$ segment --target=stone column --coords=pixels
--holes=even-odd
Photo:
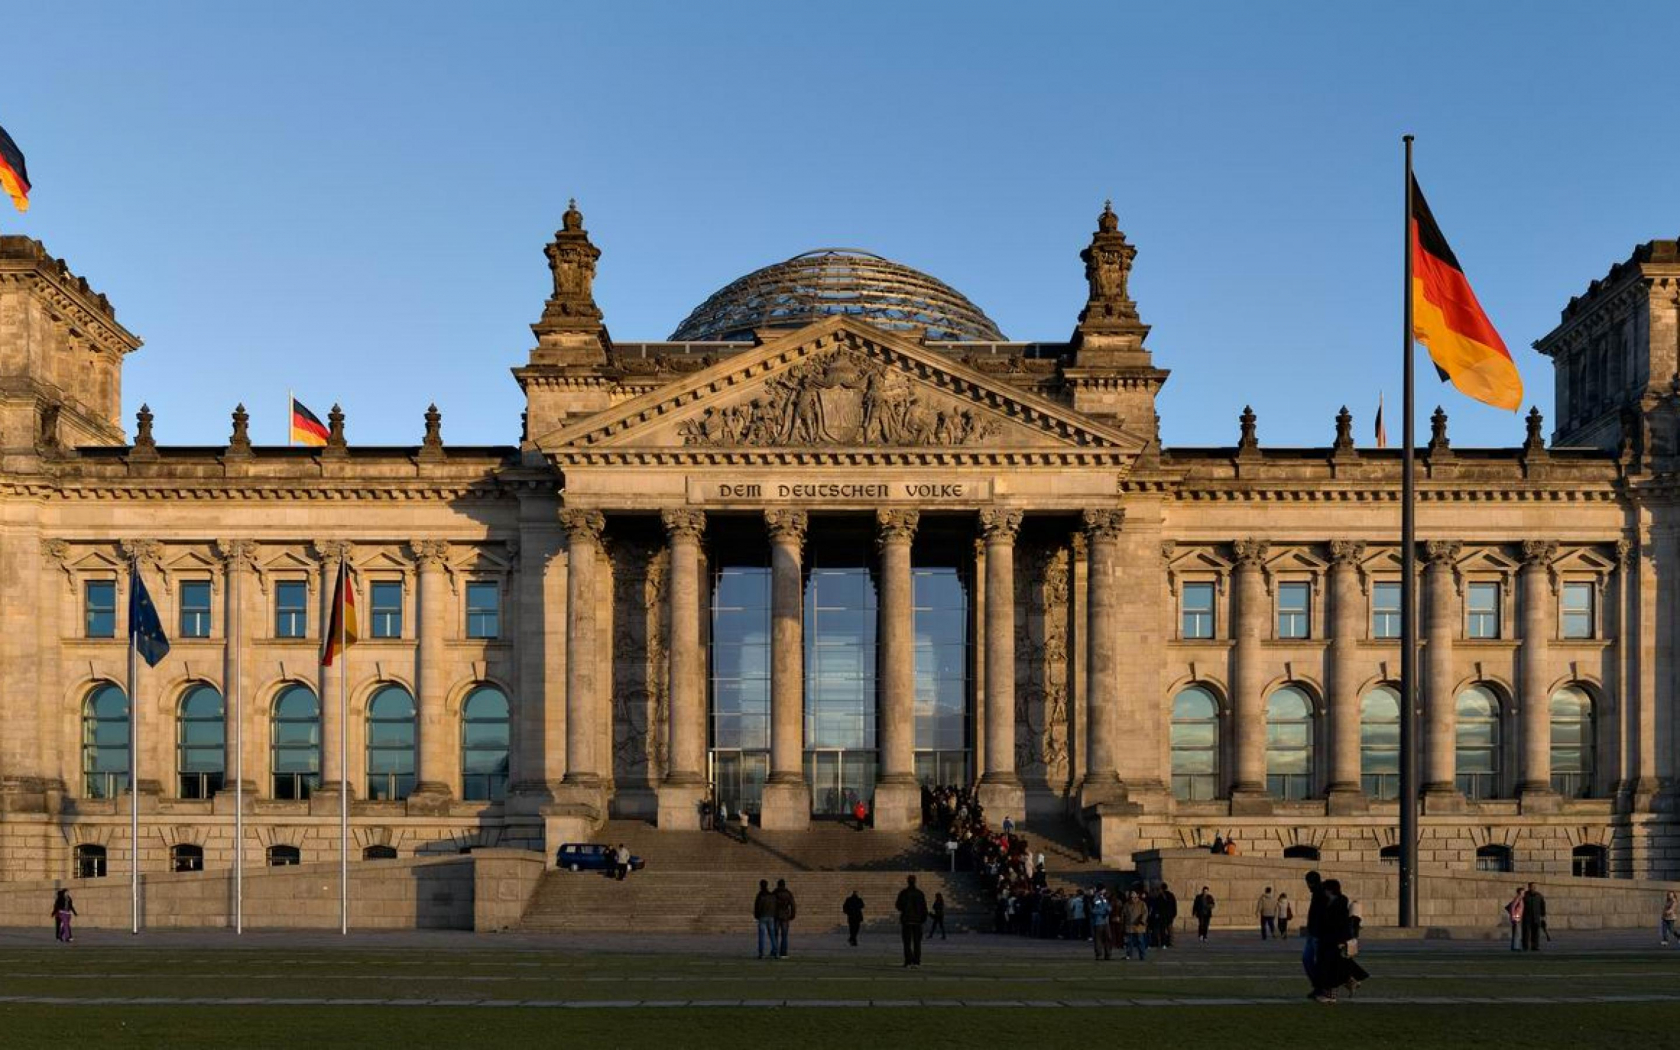
[[[1235,559],[1234,580],[1235,615],[1234,620],[1232,720],[1229,728],[1234,738],[1234,774],[1231,792],[1233,800],[1263,800],[1266,796],[1264,677],[1262,646],[1270,616],[1262,568],[1269,544],[1253,538],[1236,541],[1233,545]]]
[[[316,796],[333,796],[311,806],[312,812],[337,813],[336,797],[342,778],[347,782],[354,798],[354,785],[340,763],[341,711],[340,699],[341,661],[345,663],[343,674],[347,682],[349,656],[348,652],[340,655],[332,667],[319,667],[318,693],[321,715],[321,782]],[[351,556],[353,546],[349,541],[325,540],[314,543],[320,566],[318,635],[323,642],[331,624],[333,597],[341,564]]]
[[[224,663],[224,690],[225,761],[224,787],[216,805],[218,811],[232,806],[236,780],[242,767],[247,806],[255,791],[253,745],[261,741],[263,734],[252,731],[253,721],[243,716],[252,709],[252,698],[248,688],[249,676],[246,672],[254,624],[250,616],[255,544],[249,539],[217,540],[216,549],[223,561]]]
[[[1555,541],[1527,540],[1522,543],[1522,566],[1519,576],[1522,628],[1519,654],[1518,679],[1521,755],[1519,794],[1525,796],[1552,796],[1550,749],[1551,745],[1549,695],[1547,691],[1547,657],[1550,640],[1553,608],[1550,564],[1556,555],[1557,545]]]
[[[669,538],[669,712],[669,768],[658,792],[658,826],[663,829],[699,830],[699,806],[706,793],[705,767],[706,723],[705,680],[701,636],[701,567],[700,548],[706,522],[703,510],[681,508],[664,510],[661,517]]]
[[[593,720],[597,705],[596,614],[596,577],[605,521],[602,512],[577,509],[561,510],[561,520],[568,537],[567,613],[566,628],[566,737],[567,759],[563,785],[571,789],[571,801],[599,810],[602,801],[598,796],[600,780],[595,743],[599,731]]]
[[[444,645],[448,628],[446,566],[448,554],[448,542],[440,539],[411,540],[411,552],[417,567],[417,631],[416,684],[418,751],[415,788],[410,797],[411,804],[440,803],[450,798],[457,773],[452,760],[455,750],[446,711],[448,684],[445,677]]]
[[[1422,705],[1420,721],[1425,746],[1421,788],[1424,794],[1448,799],[1456,795],[1456,703],[1452,652],[1457,612],[1456,562],[1462,546],[1458,541],[1430,540],[1424,546],[1425,563],[1421,609],[1424,646],[1420,670]]]
[[[558,510],[553,493],[521,492],[516,590],[518,605],[518,696],[516,704],[515,764],[511,805],[530,811],[552,800],[565,769],[564,654],[565,593],[561,558],[562,534],[558,524]]]
[[[802,546],[809,522],[804,510],[776,510],[765,512],[770,541],[772,577],[771,614],[771,770],[762,794],[760,824],[767,830],[803,830],[810,821],[810,790],[803,773],[804,686]]]
[[[874,799],[874,825],[877,830],[907,830],[920,825],[920,793],[914,770],[915,723],[915,650],[912,545],[919,518],[917,510],[878,510],[876,514],[880,560],[879,650],[879,685],[880,769]]]
[[[1356,541],[1336,540],[1330,543],[1331,560],[1329,583],[1331,610],[1331,635],[1329,645],[1328,707],[1330,727],[1329,772],[1327,792],[1334,806],[1338,796],[1356,796],[1361,793],[1360,714],[1358,644],[1363,621],[1358,565],[1365,552],[1365,543]]]
[[[1005,816],[1024,817],[1024,792],[1015,768],[1015,736],[1016,708],[1014,545],[1022,520],[1022,511],[1013,508],[993,507],[982,509],[979,518],[986,548],[985,669],[986,695],[984,726],[986,742],[984,771],[979,784],[980,797],[990,822],[1000,823]]]
[[[1117,763],[1116,721],[1121,700],[1120,657],[1118,650],[1118,620],[1120,601],[1117,551],[1125,513],[1116,509],[1086,510],[1082,519],[1087,551],[1086,645],[1087,761],[1080,795],[1083,806],[1114,799],[1122,792]]]

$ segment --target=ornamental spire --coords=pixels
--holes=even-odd
[[[573,197],[562,217],[562,225],[545,251],[551,271],[553,287],[540,321],[532,327],[539,343],[532,355],[532,364],[579,364],[604,363],[610,340],[602,320],[602,313],[594,299],[593,284],[601,251],[590,240],[576,201]]]

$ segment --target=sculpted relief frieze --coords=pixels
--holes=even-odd
[[[979,412],[954,402],[933,403],[925,390],[902,373],[855,350],[846,350],[793,367],[768,381],[752,399],[710,409],[681,426],[679,433],[686,445],[718,447],[859,446],[952,446],[983,443],[996,432],[996,424]]]

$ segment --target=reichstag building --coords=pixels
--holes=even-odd
[[[589,839],[610,818],[695,830],[709,793],[765,828],[793,832],[866,803],[880,831],[917,824],[921,783],[978,782],[994,818],[1082,821],[1107,863],[1128,867],[1131,850],[1233,837],[1246,854],[1373,862],[1394,856],[1398,757],[1400,451],[1357,444],[1349,414],[1326,420],[1323,448],[1269,448],[1254,415],[1232,402],[1232,446],[1163,448],[1155,400],[1183,348],[1154,349],[1128,286],[1136,252],[1106,207],[1080,256],[1090,294],[1064,338],[1013,341],[961,293],[922,272],[858,250],[811,251],[746,275],[708,297],[661,342],[613,339],[592,292],[599,255],[574,205],[546,251],[554,282],[528,352],[508,360],[527,401],[517,446],[450,445],[435,409],[414,446],[356,446],[335,409],[325,447],[253,447],[241,409],[221,447],[160,447],[144,408],[130,433],[121,414],[123,359],[140,346],[103,297],[30,238],[0,239],[0,878],[117,875],[129,854],[129,718],[138,718],[142,866],[160,871],[232,865],[235,770],[243,770],[247,864],[336,860],[340,780],[348,784],[354,851],[373,858]],[[1680,614],[1680,249],[1653,240],[1588,287],[1537,346],[1556,369],[1551,430],[1535,410],[1520,448],[1455,448],[1439,412],[1420,463],[1423,860],[1446,867],[1680,878],[1675,812]],[[173,645],[128,700],[124,611],[138,565]],[[337,670],[319,666],[322,625],[341,564],[356,590],[361,639],[346,655],[347,713],[341,716]]]

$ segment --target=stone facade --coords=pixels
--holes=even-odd
[[[1375,863],[1393,843],[1396,808],[1370,770],[1385,731],[1363,705],[1399,672],[1384,589],[1398,580],[1399,450],[1356,449],[1345,410],[1327,448],[1270,449],[1245,410],[1234,447],[1162,448],[1154,402],[1163,382],[1127,282],[1136,252],[1106,209],[1084,257],[1090,298],[1067,342],[934,341],[902,318],[835,316],[789,328],[767,323],[751,342],[615,343],[592,297],[598,252],[574,207],[547,251],[555,284],[517,378],[528,402],[518,446],[449,446],[434,408],[415,447],[356,447],[336,409],[325,448],[253,448],[240,408],[225,447],[158,447],[145,408],[131,441],[119,418],[121,359],[139,346],[102,298],[32,240],[0,238],[0,879],[45,879],[128,865],[128,796],[97,770],[95,692],[127,681],[121,614],[134,572],[145,576],[174,648],[137,678],[142,869],[164,871],[196,846],[207,870],[231,863],[236,770],[243,770],[247,861],[295,847],[306,864],[336,858],[340,777],[348,784],[355,850],[411,856],[490,846],[551,850],[623,815],[691,829],[718,773],[718,721],[739,714],[722,700],[714,584],[735,561],[763,572],[765,730],[755,816],[766,828],[803,828],[823,796],[821,756],[807,750],[823,688],[809,587],[845,528],[870,579],[867,770],[876,827],[914,825],[918,775],[952,768],[977,781],[992,811],[1083,820],[1108,860],[1233,836],[1247,854]],[[1680,470],[1680,259],[1672,242],[1652,242],[1598,283],[1537,346],[1557,361],[1561,443],[1547,447],[1537,410],[1522,448],[1453,449],[1442,412],[1420,460],[1422,859],[1437,866],[1561,873],[1592,863],[1629,878],[1680,876],[1675,773]],[[919,735],[927,699],[918,572],[948,565],[962,582],[960,658],[938,671],[960,691],[960,742],[930,746]],[[230,708],[217,783],[192,780],[186,694],[212,687]],[[319,666],[320,635],[341,563],[358,592],[362,638],[333,669]],[[294,731],[319,744],[308,790],[286,787]],[[318,702],[314,723],[284,723],[280,700],[299,687]],[[389,689],[413,702],[405,731],[374,710]],[[1214,702],[1206,725],[1173,715],[1187,689]],[[1272,726],[1280,695],[1305,697],[1306,715]],[[1584,699],[1585,722],[1559,721],[1558,697]]]

